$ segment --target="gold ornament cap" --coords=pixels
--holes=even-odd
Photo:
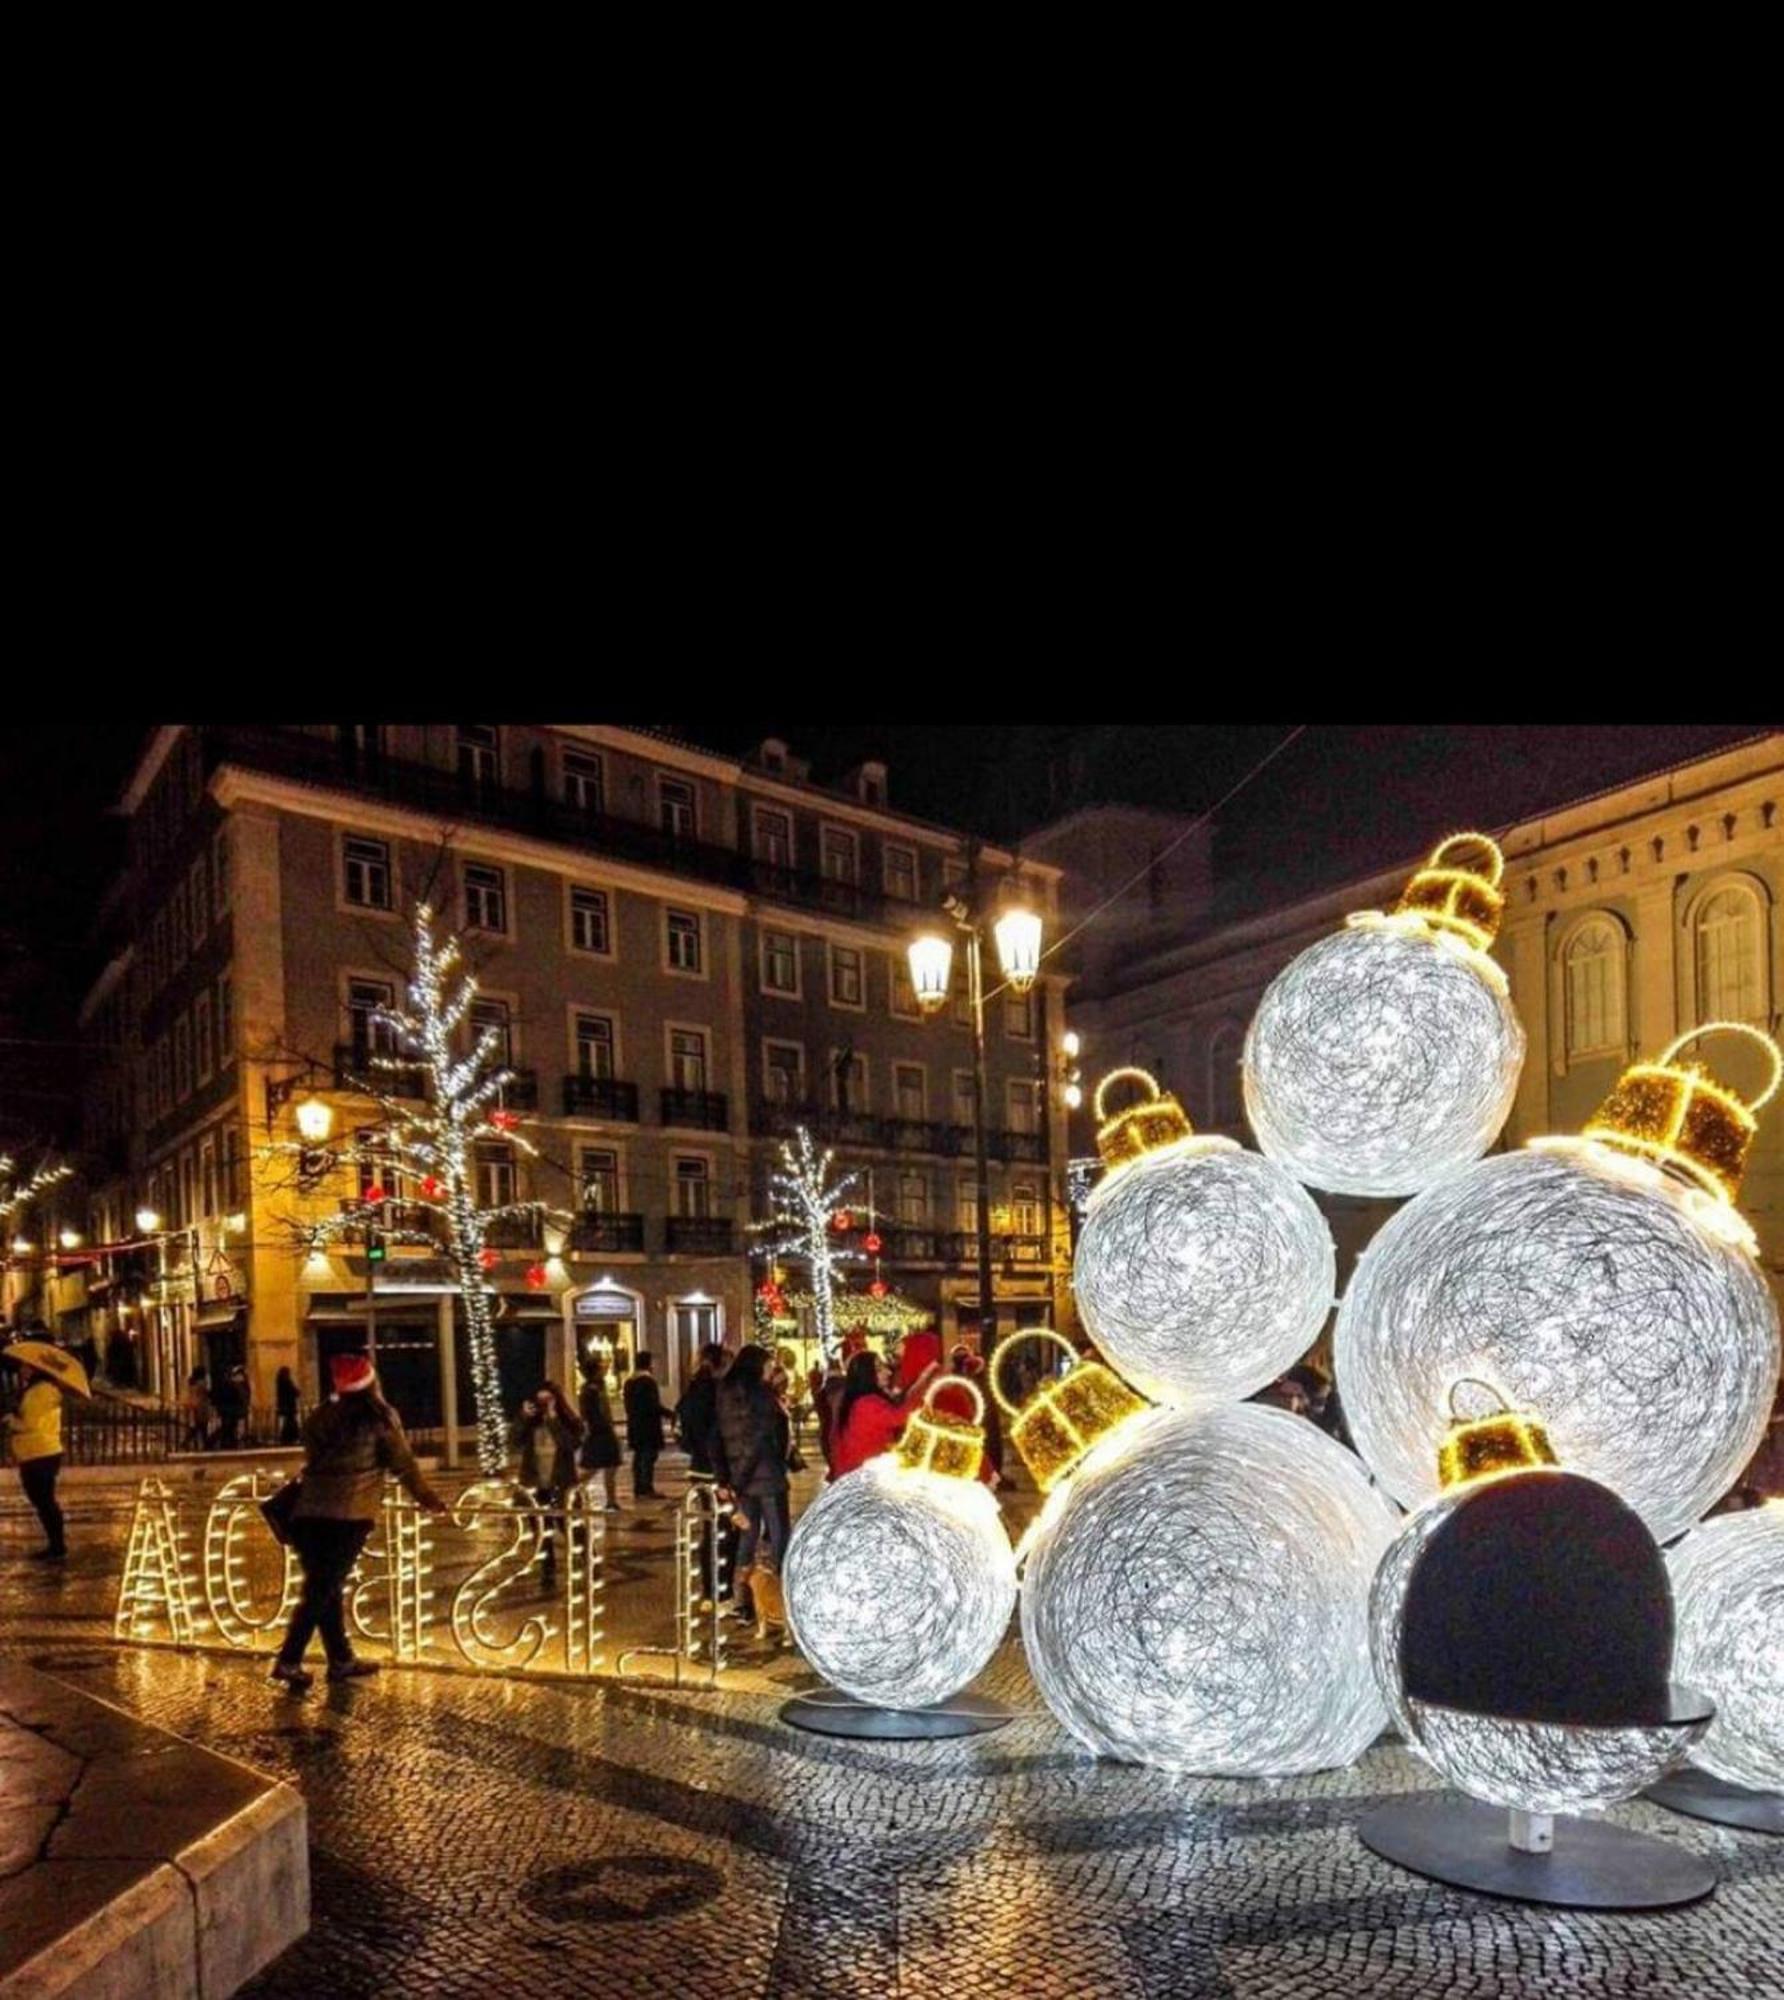
[[[1096,1444],[1129,1418],[1152,1407],[1102,1363],[1084,1356],[1051,1328],[1024,1329],[1001,1348],[991,1374],[992,1394],[1011,1420],[1008,1434],[1043,1493],[1049,1490],[1077,1466]],[[1044,1339],[1060,1347],[1075,1364],[1060,1378],[1042,1381],[1020,1405],[1010,1402],[1000,1387],[1000,1375],[1010,1349],[1023,1340]]]
[[[1678,1170],[1716,1198],[1731,1204],[1737,1197],[1757,1123],[1756,1114],[1774,1095],[1784,1074],[1784,1057],[1772,1037],[1744,1022],[1715,1022],[1693,1029],[1675,1039],[1655,1061],[1630,1066],[1583,1130],[1583,1136]],[[1715,1079],[1701,1063],[1673,1060],[1687,1043],[1717,1033],[1745,1035],[1758,1043],[1770,1057],[1771,1075],[1766,1089],[1750,1102]]]
[[[1460,1378],[1450,1389],[1451,1427],[1439,1448],[1440,1485],[1446,1491],[1495,1473],[1558,1463],[1545,1426],[1532,1414],[1511,1410],[1497,1390],[1475,1378]],[[1471,1383],[1492,1395],[1500,1407],[1481,1416],[1466,1416],[1457,1411],[1457,1392]]]
[[[1396,907],[1399,912],[1416,914],[1435,927],[1457,935],[1477,951],[1485,952],[1495,939],[1505,903],[1499,886],[1504,874],[1504,857],[1496,842],[1486,835],[1470,832],[1450,836],[1436,847],[1423,867],[1411,878]]]
[[[1157,1150],[1193,1136],[1193,1124],[1175,1096],[1162,1089],[1154,1077],[1137,1067],[1122,1067],[1111,1072],[1098,1083],[1093,1105],[1098,1123],[1097,1144],[1104,1163],[1110,1170],[1129,1164]],[[1139,1081],[1149,1096],[1111,1115],[1106,1111],[1106,1094],[1112,1085],[1124,1080]]]
[[[939,1376],[932,1382],[918,1411],[908,1420],[895,1452],[901,1464],[910,1469],[970,1480],[978,1478],[986,1440],[983,1426],[984,1398],[975,1384],[963,1376]],[[965,1420],[950,1412],[934,1409],[933,1398],[941,1389],[962,1390],[972,1398],[975,1415]]]

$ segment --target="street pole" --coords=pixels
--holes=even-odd
[[[980,1327],[980,1353],[989,1368],[994,1353],[996,1334],[992,1287],[989,1214],[989,1188],[985,1114],[986,1075],[985,1068],[984,1005],[979,928],[975,919],[967,927],[969,973],[974,1029],[974,1113],[977,1261],[981,1308]]]

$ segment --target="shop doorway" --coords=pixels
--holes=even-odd
[[[641,1323],[641,1301],[637,1295],[614,1286],[601,1286],[576,1296],[572,1302],[572,1338],[576,1365],[597,1354],[606,1361],[609,1385],[620,1384],[633,1369],[639,1346],[638,1330]],[[574,1394],[574,1384],[565,1384],[566,1389]]]
[[[676,1301],[671,1309],[672,1366],[675,1371],[671,1379],[678,1392],[690,1382],[698,1366],[701,1346],[721,1340],[722,1328],[720,1308],[716,1302],[701,1300]]]

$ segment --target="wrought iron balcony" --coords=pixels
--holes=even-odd
[[[498,1101],[501,1107],[518,1111],[537,1111],[539,1098],[537,1072],[529,1068],[511,1068],[509,1078],[502,1088]]]
[[[729,1218],[672,1216],[666,1222],[666,1250],[672,1254],[729,1255],[733,1250],[733,1221]]]
[[[614,1079],[573,1074],[563,1078],[563,1108],[565,1115],[583,1115],[614,1121],[637,1122],[640,1115],[637,1084]]]
[[[885,1121],[888,1141],[896,1149],[940,1154],[954,1149],[945,1142],[952,1129],[940,1121],[894,1118]]]
[[[636,1213],[585,1211],[574,1219],[571,1232],[571,1251],[590,1254],[641,1253],[644,1248],[644,1216]]]
[[[542,1247],[542,1216],[537,1209],[529,1209],[513,1214],[491,1217],[485,1225],[484,1238],[487,1247],[500,1250],[534,1250]]]
[[[339,1090],[403,1098],[425,1097],[425,1087],[420,1069],[409,1067],[386,1069],[379,1066],[375,1058],[385,1053],[369,1044],[356,1042],[334,1045],[334,1087]]]
[[[660,1092],[661,1118],[664,1125],[719,1131],[728,1130],[728,1101],[725,1094],[665,1087]]]
[[[882,1231],[885,1243],[884,1256],[889,1263],[902,1264],[953,1261],[948,1247],[953,1241],[952,1233],[910,1225],[896,1225]]]

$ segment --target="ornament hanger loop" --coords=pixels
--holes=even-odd
[[[1065,1352],[1074,1366],[1083,1358],[1070,1341],[1054,1330],[1042,1327],[1020,1329],[1007,1341],[1000,1344],[989,1377],[992,1393],[1000,1408],[1011,1417],[1020,1416],[1022,1406],[1009,1400],[1001,1386],[1001,1377],[1004,1365],[1012,1349],[1023,1341],[1040,1340],[1052,1342]]]
[[[976,1427],[983,1428],[985,1412],[985,1399],[975,1383],[965,1376],[950,1374],[934,1377],[924,1397],[922,1407],[926,1410],[933,1409],[935,1396],[938,1391],[963,1392],[972,1398],[974,1410],[969,1422]]]
[[[1457,1423],[1477,1421],[1483,1416],[1510,1412],[1511,1406],[1504,1394],[1492,1383],[1480,1377],[1463,1375],[1451,1381],[1447,1397],[1450,1420]],[[1473,1389],[1484,1391],[1492,1400],[1493,1407],[1487,1411],[1464,1412],[1458,1405],[1458,1391]]]
[[[1486,864],[1484,869],[1469,868],[1468,872],[1481,873],[1492,887],[1498,888],[1504,873],[1504,857],[1497,843],[1489,836],[1474,832],[1464,832],[1449,836],[1432,851],[1425,867],[1436,869],[1446,865],[1445,858],[1457,847],[1483,850]],[[1449,866],[1467,866],[1451,860]]]
[[[1145,1087],[1148,1100],[1157,1100],[1161,1095],[1160,1084],[1150,1073],[1135,1066],[1126,1066],[1115,1069],[1104,1076],[1097,1087],[1093,1102],[1095,1116],[1099,1122],[1106,1122],[1110,1116],[1105,1105],[1105,1095],[1112,1084],[1128,1079],[1137,1080]]]
[[[1716,1021],[1703,1024],[1681,1034],[1656,1059],[1663,1065],[1672,1062],[1680,1050],[1693,1041],[1715,1034],[1746,1035],[1764,1049],[1770,1061],[1771,1072],[1768,1084],[1759,1096],[1745,1101],[1750,1112],[1756,1112],[1770,1102],[1784,1079],[1784,1055],[1776,1040],[1762,1030],[1748,1023],[1733,1021]]]

